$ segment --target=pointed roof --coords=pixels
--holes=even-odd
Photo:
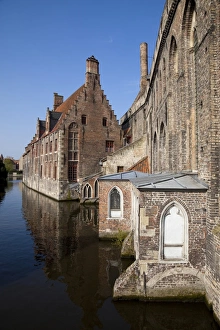
[[[71,106],[75,104],[78,98],[83,91],[85,87],[84,83],[82,86],[71,95],[59,106],[54,111],[54,112],[61,113],[61,115],[58,121],[54,127],[52,131],[53,132],[59,128],[62,123],[65,116],[71,108]]]

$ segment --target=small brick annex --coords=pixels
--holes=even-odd
[[[99,232],[100,238],[108,238],[117,237],[119,232],[132,233],[133,238],[132,242],[135,262],[116,280],[114,288],[114,299],[129,299],[134,298],[150,300],[198,300],[205,299],[206,221],[207,185],[202,182],[193,174],[164,174],[152,175],[134,171],[103,176],[99,180],[100,197],[99,202]],[[120,195],[120,201],[117,207],[121,209],[120,215],[111,214],[111,208],[116,206],[111,201],[111,192],[117,188]],[[122,250],[126,251],[126,245]],[[178,217],[180,222],[178,227]]]

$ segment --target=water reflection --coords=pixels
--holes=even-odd
[[[5,196],[5,192],[0,191],[0,204],[2,202]]]
[[[16,209],[14,205],[18,190],[12,195],[9,188],[4,200],[4,210],[8,207],[8,224],[10,221],[10,237],[8,233],[9,224],[2,235],[6,243],[15,231],[13,241],[17,243],[14,247],[11,241],[3,247],[2,254],[7,255],[6,266],[16,274],[20,274],[18,278],[13,277],[11,282],[7,281],[1,292],[0,303],[3,307],[0,315],[2,329],[30,329],[30,324],[32,329],[76,329],[95,330],[99,329],[162,330],[181,330],[185,329],[204,330],[218,329],[211,314],[204,304],[173,304],[147,303],[131,301],[112,302],[112,290],[115,280],[127,265],[121,262],[119,247],[109,242],[103,242],[98,240],[98,209],[94,206],[85,207],[73,202],[57,202],[33,191],[22,185],[22,208],[26,226],[23,234],[21,227],[18,234],[17,225],[20,206],[18,197]],[[7,262],[13,263],[13,267],[7,266]],[[18,254],[12,257],[16,248]],[[27,246],[31,253],[26,252]],[[32,254],[34,248],[34,260]],[[21,267],[25,268],[22,272]]]
[[[156,302],[158,303],[138,302],[138,309],[135,302],[116,302],[115,305],[118,311],[129,324],[131,324],[130,330],[180,330],[178,329],[185,330],[191,329],[196,330],[205,330],[210,329],[215,330],[219,329],[218,325],[217,325],[212,316],[208,311],[206,306],[202,303],[162,303]]]
[[[112,295],[112,287],[122,268],[119,248],[111,243],[107,243],[99,242],[98,235],[98,214],[96,206],[84,207],[74,202],[57,202],[24,187],[23,192],[23,211],[35,243],[35,259],[37,264],[44,263],[44,269],[45,273],[49,279],[59,281],[66,284],[66,290],[71,301],[82,308],[83,314],[82,321],[85,329],[92,329],[96,326],[103,327],[97,314],[98,311],[106,299]]]

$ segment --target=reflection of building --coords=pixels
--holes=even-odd
[[[79,199],[81,195],[81,188],[83,197],[88,198],[98,198],[98,189],[96,180],[91,178],[97,178],[101,171],[101,159],[116,150],[121,146],[120,135],[120,127],[112,109],[100,85],[99,62],[92,56],[86,60],[86,74],[85,83],[64,102],[63,97],[54,92],[54,105],[53,110],[47,110],[46,120],[38,120],[36,133],[33,139],[26,148],[23,158],[23,182],[29,187],[53,198],[57,200]],[[88,179],[91,183],[84,187]],[[85,182],[83,186],[80,185]]]
[[[68,201],[55,201],[26,187],[23,185],[22,195],[23,207],[23,212],[29,228],[33,234],[36,264],[44,265],[44,271],[47,277],[51,280],[59,280],[66,285],[66,292],[73,303],[80,307],[83,315],[82,320],[85,329],[92,329],[96,326],[100,327],[100,321],[98,311],[102,306],[103,302],[112,295],[112,285],[121,268],[120,253],[119,247],[110,244],[112,242],[99,242],[98,235],[98,211],[95,205],[85,207],[76,202]]]
[[[123,149],[109,156],[104,164],[105,174],[100,180],[100,236],[114,234],[120,229],[133,232],[134,246],[136,261],[117,281],[115,288],[115,297],[135,296],[148,299],[173,299],[205,297],[212,306],[216,315],[220,320],[220,198],[219,174],[220,154],[220,123],[219,119],[220,89],[220,40],[219,36],[220,26],[220,1],[188,0],[167,0],[162,17],[150,74],[148,74],[147,53],[147,43],[142,43],[140,48],[141,58],[141,76],[140,91],[131,107],[121,120],[125,144]],[[133,167],[133,172],[124,172],[147,156],[151,174],[140,177],[137,168]],[[123,173],[116,173],[119,166]],[[134,150],[138,151],[134,158]]]

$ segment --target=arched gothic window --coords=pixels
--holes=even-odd
[[[109,196],[109,217],[112,218],[121,218],[122,216],[122,198],[122,194],[120,190],[117,188],[115,187],[110,191]]]
[[[83,197],[86,198],[91,198],[92,193],[91,188],[92,187],[88,184],[87,183],[84,187],[83,192]]]
[[[175,39],[174,36],[172,36],[170,48],[170,71],[171,75],[173,73],[177,73],[178,71],[178,57],[177,44]]]
[[[188,257],[188,220],[186,212],[182,206],[175,202],[170,204],[164,211],[161,218],[161,228],[160,251],[160,255],[162,260],[181,261],[187,261]]]
[[[95,197],[98,197],[99,195],[99,187],[98,180],[95,181],[95,187],[94,185],[95,189]]]
[[[196,20],[196,5],[194,0],[187,0],[186,3],[183,18],[182,29],[186,38],[188,45],[188,47],[193,47],[195,43],[195,38]]]

